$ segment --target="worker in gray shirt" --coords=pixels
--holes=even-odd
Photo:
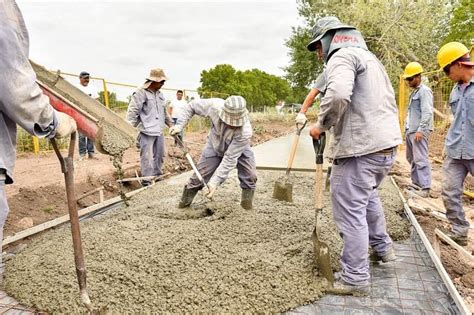
[[[49,99],[43,94],[36,82],[36,76],[29,62],[28,56],[29,52],[29,38],[22,15],[14,0],[3,0],[0,5],[0,129],[0,241],[3,240],[3,230],[9,210],[4,185],[13,183],[13,172],[16,156],[16,144],[17,124],[34,136],[42,138],[57,138],[66,137],[76,130],[76,123],[71,117],[63,113],[55,111],[49,103]],[[4,269],[0,256],[0,284]],[[0,244],[0,254],[3,252]]]
[[[405,125],[406,157],[411,166],[411,174],[412,186],[407,187],[407,189],[423,197],[428,197],[431,186],[431,167],[428,152],[428,144],[429,136],[433,128],[433,95],[431,89],[422,83],[422,79],[421,74],[423,70],[422,66],[417,62],[411,62],[405,68],[403,77],[413,91],[410,96]]]
[[[188,122],[195,114],[204,117],[210,118],[211,126],[206,143],[197,166],[198,170],[201,174],[209,189],[205,194],[207,198],[212,199],[218,187],[226,180],[233,169],[237,168],[240,185],[242,189],[241,200],[241,206],[246,210],[252,209],[257,178],[255,157],[250,145],[253,133],[245,100],[242,96],[230,96],[225,100],[217,98],[195,100],[189,103],[178,119],[177,124],[170,129],[170,134],[174,136],[179,134],[185,127]],[[204,185],[194,174],[185,187],[178,207],[183,208],[189,206],[197,193]]]
[[[456,83],[451,92],[449,99],[449,104],[454,117],[445,140],[446,156],[443,167],[444,176],[442,190],[442,195],[447,217],[451,224],[451,231],[446,234],[463,247],[468,244],[468,235],[470,224],[465,215],[462,204],[463,185],[468,173],[474,176],[474,62],[470,60],[469,51],[466,46],[458,42],[449,42],[439,50],[437,57],[440,66],[449,78]]]
[[[155,176],[159,178],[163,174],[162,167],[165,151],[165,144],[163,131],[166,126],[171,127],[172,123],[171,119],[166,108],[166,101],[164,96],[160,90],[167,79],[162,69],[153,69],[147,78],[145,84],[134,92],[128,107],[126,120],[134,126],[138,128],[139,132],[141,172],[143,177]],[[151,179],[143,179],[141,185],[146,186],[151,184]]]
[[[325,61],[326,90],[321,102],[317,123],[309,130],[312,137],[318,139],[322,132],[334,127],[334,162],[330,181],[333,215],[335,223],[343,239],[343,250],[341,258],[342,271],[335,274],[334,288],[350,292],[368,292],[370,277],[368,258],[369,244],[375,252],[375,257],[385,262],[395,259],[392,242],[387,232],[383,210],[377,189],[395,161],[396,147],[402,143],[394,91],[383,65],[368,49],[362,36],[354,27],[341,23],[337,17],[325,17],[318,20],[313,29],[311,42],[307,45],[310,51],[316,51],[318,56]]]

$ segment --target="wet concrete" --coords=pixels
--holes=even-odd
[[[253,210],[247,211],[239,207],[240,191],[237,178],[233,176],[217,191],[216,202],[209,204],[199,193],[191,209],[177,210],[178,199],[188,176],[162,182],[131,199],[130,206],[81,223],[88,271],[88,284],[93,302],[101,306],[107,305],[109,311],[116,313],[146,312],[151,310],[159,312],[281,312],[315,300],[324,293],[325,282],[314,273],[311,233],[314,227],[313,174],[294,174],[295,193],[293,203],[272,200],[273,182],[280,176],[281,172],[259,172],[259,183]],[[24,304],[49,312],[72,313],[82,311],[75,276],[70,232],[67,226],[41,236],[8,263],[5,284],[6,291]],[[322,217],[324,229],[322,234],[331,249],[334,270],[338,268],[338,260],[342,243],[333,224],[329,202],[326,202]],[[387,223],[390,229],[398,233],[405,221],[395,214],[401,206],[390,197],[385,204],[389,219]],[[384,190],[391,196],[389,184]]]

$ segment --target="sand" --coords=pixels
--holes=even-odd
[[[215,201],[210,203],[198,194],[192,207],[184,210],[176,208],[186,177],[182,176],[161,182],[131,199],[129,207],[116,210],[81,223],[88,273],[88,287],[93,304],[106,307],[113,313],[174,312],[186,313],[245,312],[281,312],[312,301],[324,294],[325,282],[314,270],[311,236],[314,225],[313,174],[294,174],[291,179],[294,185],[293,204],[272,199],[273,183],[282,174],[277,172],[259,172],[258,188],[253,210],[247,211],[240,207],[240,190],[236,177],[232,177],[218,190]],[[22,303],[44,311],[58,313],[75,313],[86,311],[80,303],[74,268],[71,237],[68,226],[43,234],[7,263],[7,270],[4,282],[6,291]],[[409,223],[397,214],[403,208],[396,191],[387,180],[381,192],[386,211],[388,228],[395,240],[407,235]],[[323,211],[323,238],[330,246],[334,269],[338,269],[342,243],[333,223],[328,197],[326,193],[326,205]]]

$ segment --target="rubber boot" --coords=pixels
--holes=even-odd
[[[242,209],[243,208],[247,210],[251,210],[253,207],[253,201],[255,189],[242,189],[241,202]]]
[[[192,202],[199,190],[198,188],[188,189],[185,186],[183,191],[181,199],[178,206],[180,208],[184,208],[189,206]]]

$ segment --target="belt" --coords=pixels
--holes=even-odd
[[[374,153],[375,154],[389,155],[393,154],[393,153],[396,148],[397,147],[390,147],[392,148],[383,149]]]

